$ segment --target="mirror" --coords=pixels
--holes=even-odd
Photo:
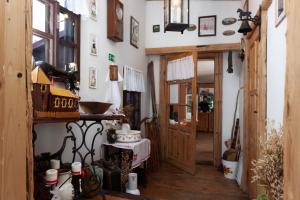
[[[197,88],[198,92],[198,102],[199,100],[198,108],[198,112],[205,113],[213,112],[214,108],[214,60],[199,60],[198,63],[198,84]]]

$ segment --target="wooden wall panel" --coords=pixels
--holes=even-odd
[[[299,156],[300,148],[300,108],[299,104],[300,100],[300,71],[299,52],[300,42],[299,38],[300,24],[300,17],[299,13],[300,1],[298,0],[286,0],[287,18],[288,23],[287,34],[287,62],[286,79],[285,102],[284,131],[285,136],[284,149],[284,200],[296,200],[300,199],[300,154]]]
[[[33,181],[31,129],[31,92],[30,94],[31,86],[30,80],[31,64],[31,10],[32,4],[31,0],[19,1],[15,0],[0,1],[0,94],[0,184],[0,199],[12,199],[16,200],[33,199]]]
[[[165,160],[167,153],[167,147],[168,145],[166,143],[168,135],[167,127],[168,125],[168,119],[167,114],[168,116],[167,109],[168,99],[165,98],[167,97],[169,92],[168,90],[168,86],[166,80],[167,68],[167,64],[166,57],[164,56],[160,56],[160,94],[159,113],[160,124],[161,144],[161,151],[162,159]]]

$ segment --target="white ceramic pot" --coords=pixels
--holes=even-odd
[[[133,130],[128,130],[126,131],[122,130],[118,130],[116,131],[117,137],[117,142],[126,143],[131,143],[140,141],[142,139],[141,136],[141,131]]]
[[[123,124],[122,125],[122,130],[125,131],[131,130],[130,125],[131,124],[125,123]]]
[[[233,180],[236,179],[237,171],[238,162],[236,161],[230,161],[222,160],[223,166],[224,176],[225,178]]]
[[[58,171],[55,169],[50,169],[46,171],[46,176],[45,178],[48,185],[53,185],[57,183],[58,177]]]
[[[72,200],[73,198],[74,190],[73,186],[71,182],[72,180],[72,176],[71,171],[67,170],[60,170],[58,179],[58,183],[56,189],[58,191],[57,195],[59,196],[61,200]]]
[[[132,194],[135,195],[140,195],[140,192],[138,188],[137,189],[137,184],[138,178],[136,173],[129,173],[128,178],[128,187],[126,189],[126,193]]]

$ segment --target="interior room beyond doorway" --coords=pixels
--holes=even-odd
[[[214,158],[214,101],[215,85],[214,70],[215,64],[214,60],[210,59],[199,59],[197,67],[197,96],[198,104],[197,127],[196,153],[196,164],[208,164],[212,165]]]

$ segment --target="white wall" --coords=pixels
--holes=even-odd
[[[228,64],[228,52],[223,53],[223,85],[222,114],[222,154],[226,149],[224,142],[229,139],[231,138],[231,134],[233,123],[236,124],[233,121],[236,102],[236,98],[238,91],[243,85],[240,85],[240,78],[242,75],[243,70],[241,62],[239,58],[238,57],[238,53],[236,52],[233,53],[233,59],[234,71],[231,75],[227,72]],[[241,111],[240,105],[238,105],[237,114],[237,118],[242,117],[241,115],[240,117],[240,109]],[[239,119],[242,120],[242,118]]]
[[[275,12],[275,5],[276,1],[273,1],[268,11],[267,39],[267,119],[270,121],[274,121],[276,126],[283,125],[284,101],[285,82],[286,48],[286,38],[285,36],[287,28],[287,21],[285,18],[278,27],[276,27]],[[255,15],[261,4],[262,0],[249,0],[249,8]]]
[[[260,4],[261,6],[262,1],[263,0],[249,0],[249,11],[251,11],[253,15],[257,15],[256,14],[259,9]],[[274,15],[275,17],[275,14]]]
[[[192,32],[185,31],[183,35],[178,32],[170,32],[164,33],[164,24],[163,1],[148,1],[146,4],[146,48],[163,47],[175,46],[198,45],[203,45],[223,43],[234,43],[240,41],[240,35],[236,34],[232,36],[223,36],[223,31],[230,29],[234,30],[238,30],[239,26],[239,23],[235,23],[234,25],[226,26],[222,25],[222,19],[229,17],[238,17],[237,9],[241,7],[241,1],[207,1],[191,0],[190,11],[190,23],[198,26],[198,17],[200,16],[217,15],[217,36],[209,37],[198,37],[198,29]],[[152,33],[152,26],[160,24],[160,33]]]
[[[267,57],[267,116],[268,120],[274,120],[277,126],[280,124],[283,124],[284,105],[285,87],[286,62],[286,36],[285,36],[287,28],[287,20],[282,21],[278,27],[275,26],[275,2],[274,0],[268,11],[268,22]]]
[[[81,76],[80,95],[82,100],[99,101],[104,101],[106,88],[105,78],[108,72],[109,61],[108,60],[108,53],[113,53],[116,57],[116,63],[121,71],[123,65],[128,65],[144,72],[145,83],[147,79],[146,72],[147,59],[144,53],[145,43],[145,11],[144,13],[145,4],[145,0],[136,0],[124,1],[124,42],[119,43],[115,43],[107,39],[107,0],[97,0],[98,21],[96,21],[82,16],[81,27]],[[65,124],[52,124],[50,125],[40,125],[36,126],[38,137],[36,144],[36,154],[44,152],[54,152],[58,150],[62,144],[62,140],[66,134]],[[138,49],[130,45],[130,16],[132,16],[139,21],[140,29],[140,45]],[[88,86],[88,79],[89,67],[96,67],[98,71],[97,78],[98,80],[97,89],[90,89]],[[99,53],[97,57],[90,55],[88,50],[89,48],[89,40],[90,34],[94,34],[98,36],[98,49]],[[147,93],[142,95],[141,113],[142,117],[146,116],[149,102],[149,98],[144,98],[149,95]],[[105,133],[103,137],[97,137],[96,153],[99,154],[100,150],[100,144],[107,139]],[[65,154],[65,158],[70,158],[70,155]],[[71,152],[69,146],[66,152]]]

